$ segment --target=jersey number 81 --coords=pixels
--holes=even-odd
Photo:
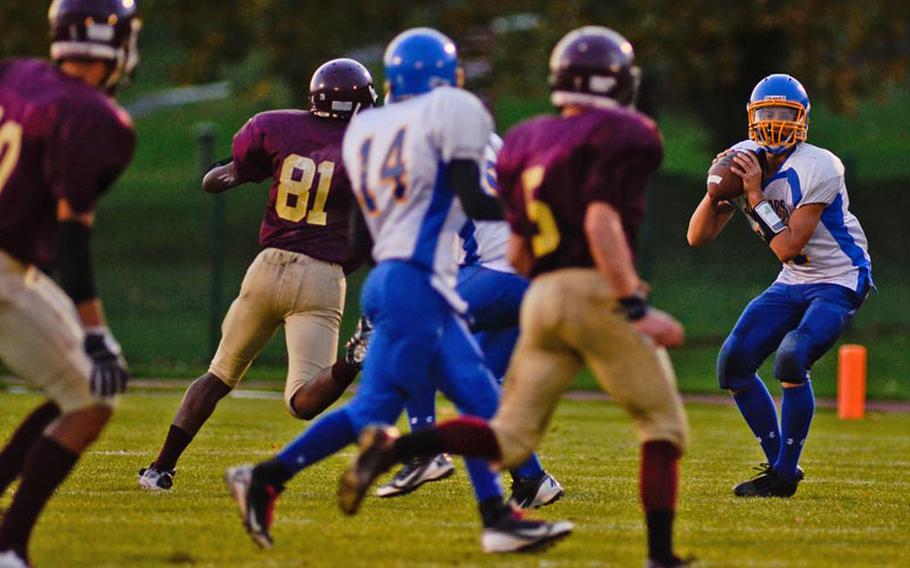
[[[327,225],[327,219],[325,208],[335,168],[335,163],[330,161],[324,161],[317,164],[310,158],[291,153],[284,161],[280,175],[276,204],[276,212],[280,218],[296,223],[306,218],[306,223],[314,225]],[[320,176],[313,205],[308,212],[309,197],[317,172]]]

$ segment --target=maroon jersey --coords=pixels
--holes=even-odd
[[[641,113],[625,109],[592,109],[571,117],[545,116],[523,122],[510,131],[498,156],[497,169],[501,195],[505,203],[506,217],[513,232],[524,238],[533,254],[532,276],[561,268],[594,266],[584,229],[584,218],[588,204],[597,201],[606,202],[619,212],[630,248],[634,253],[637,231],[644,213],[646,184],[662,160],[662,142],[656,125]]]
[[[109,188],[131,160],[135,144],[135,135],[129,115],[107,95],[76,78],[66,76],[50,63],[35,59],[13,59],[0,62],[0,248],[23,262],[45,266],[55,257],[57,203],[62,199],[78,214],[93,211],[100,195]]]
[[[343,165],[341,146],[347,125],[346,121],[316,117],[306,111],[280,110],[257,114],[235,135],[233,143],[234,168],[242,181],[259,182],[269,177],[273,179],[260,232],[259,245],[302,253],[320,260],[341,264],[349,263],[350,254],[348,228],[352,202],[352,194],[349,180]],[[349,264],[344,267],[347,273],[357,267]]]

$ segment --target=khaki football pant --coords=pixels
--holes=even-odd
[[[503,394],[498,412],[491,422],[503,455],[500,466],[505,469],[514,467],[526,460],[539,443],[561,395],[585,364],[589,367],[604,390],[629,413],[635,423],[640,443],[665,439],[684,451],[687,443],[687,423],[673,369],[666,351],[638,332],[616,309],[616,302],[605,279],[593,269],[566,269],[542,276],[533,281],[523,301],[520,318],[521,334],[505,378]]]
[[[91,362],[84,351],[84,333],[72,301],[55,282],[35,267],[25,265],[0,250],[0,358],[15,375],[43,391],[48,398],[56,403],[64,414],[102,403],[112,405],[114,400],[97,398],[91,392],[89,386]]]
[[[302,254],[268,247],[260,252],[249,268],[242,283],[240,293],[230,307],[222,325],[222,338],[209,370],[232,388],[238,385],[254,360],[280,327],[284,325],[288,354],[288,369],[284,397],[288,410],[293,414],[291,401],[295,393],[309,382],[318,372],[334,363],[336,359],[340,325],[344,306],[346,282],[343,270],[340,265],[317,260]]]

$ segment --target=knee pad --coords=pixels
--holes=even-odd
[[[811,339],[795,331],[785,336],[778,349],[774,365],[774,375],[780,382],[797,383],[807,382],[810,365],[809,354]]]
[[[723,344],[718,355],[716,370],[719,387],[726,390],[739,390],[749,385],[759,365],[753,362],[753,358],[741,340],[735,335],[730,335]]]

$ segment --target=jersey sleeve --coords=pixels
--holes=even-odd
[[[841,161],[832,154],[828,154],[816,161],[816,166],[812,181],[803,193],[803,198],[799,201],[799,206],[819,203],[826,205],[831,204],[845,187],[845,170]]]
[[[99,198],[114,182],[131,162],[136,144],[136,135],[127,112],[111,103],[82,101],[69,101],[79,106],[62,106],[58,108],[59,118],[53,134],[50,138],[45,167],[50,187],[57,198],[65,200],[75,213],[81,214],[93,211]]]
[[[460,159],[471,159],[481,163],[493,129],[492,118],[478,98],[470,93],[461,89],[449,88],[440,88],[430,96],[436,97],[429,107],[430,114],[428,118],[430,139],[439,152],[443,161],[448,162]]]
[[[270,157],[265,147],[265,132],[262,126],[262,117],[258,115],[249,120],[234,136],[232,146],[232,155],[235,171],[241,181],[257,183],[269,178],[272,174]]]
[[[523,202],[517,202],[515,196],[523,197],[523,188],[519,186],[522,166],[522,161],[516,148],[518,145],[516,141],[520,136],[514,136],[516,130],[509,134],[498,152],[495,171],[500,199],[503,205],[504,215],[513,233],[522,234],[524,226]]]
[[[660,165],[663,157],[662,142],[655,125],[647,124],[630,129],[624,139],[618,145],[607,143],[597,143],[593,144],[594,164],[582,191],[582,200],[585,207],[594,201],[602,201],[616,204],[642,201],[647,184]],[[615,140],[616,136],[608,136],[605,140]]]

